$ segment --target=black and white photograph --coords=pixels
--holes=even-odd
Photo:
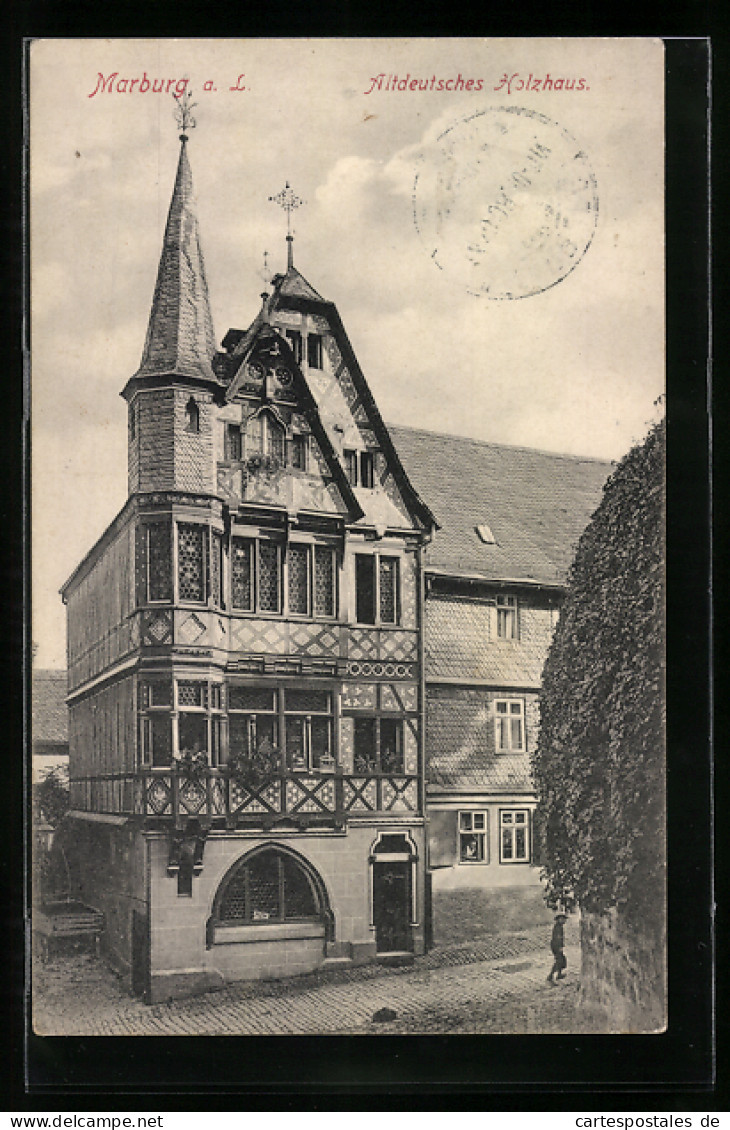
[[[666,910],[664,44],[659,39],[39,39],[29,45],[29,126],[32,508],[32,1027],[37,1036],[176,1036],[661,1034],[668,1028]]]

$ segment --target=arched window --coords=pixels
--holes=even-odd
[[[264,410],[248,421],[246,432],[246,455],[257,454],[263,454],[273,457],[283,466],[285,459],[285,431],[281,424],[271,412]]]
[[[199,408],[193,397],[190,397],[185,409],[185,413],[186,421],[185,430],[189,432],[199,433],[200,429],[200,415]]]
[[[313,876],[295,856],[276,848],[271,847],[255,851],[245,858],[226,881],[218,900],[216,919],[223,924],[260,924],[307,920],[321,920],[325,915],[323,897]]]

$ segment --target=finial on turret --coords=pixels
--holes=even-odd
[[[185,90],[181,95],[173,94],[176,104],[174,112],[177,124],[181,130],[180,139],[184,144],[188,139],[186,132],[189,129],[196,127],[196,122],[192,114],[192,109],[198,104],[192,102],[192,95],[187,86]]]
[[[305,202],[295,194],[291,188],[288,181],[286,181],[285,188],[275,195],[269,197],[269,201],[277,204],[283,208],[287,214],[287,265],[288,269],[293,267],[293,236],[291,230],[291,212],[303,204]]]

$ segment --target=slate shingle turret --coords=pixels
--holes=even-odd
[[[135,378],[167,374],[215,380],[211,364],[216,348],[206,276],[200,242],[191,171],[186,149],[187,140],[183,135],[175,183],[166,226],[149,323],[140,367]]]

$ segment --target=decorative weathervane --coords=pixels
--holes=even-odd
[[[264,250],[263,255],[263,264],[261,270],[258,272],[260,277],[263,281],[266,288],[271,282],[270,269],[268,262],[269,251]],[[263,290],[260,297],[265,301],[269,297],[268,290]]]
[[[269,197],[269,201],[277,204],[285,210],[287,214],[287,262],[288,268],[293,267],[293,236],[291,230],[291,213],[305,202],[295,194],[287,181],[284,189],[277,194]]]
[[[174,112],[177,123],[182,132],[180,136],[181,141],[187,141],[186,131],[191,128],[196,128],[196,121],[192,114],[192,110],[197,104],[192,101],[192,94],[187,88],[181,95],[173,94],[176,104]]]

